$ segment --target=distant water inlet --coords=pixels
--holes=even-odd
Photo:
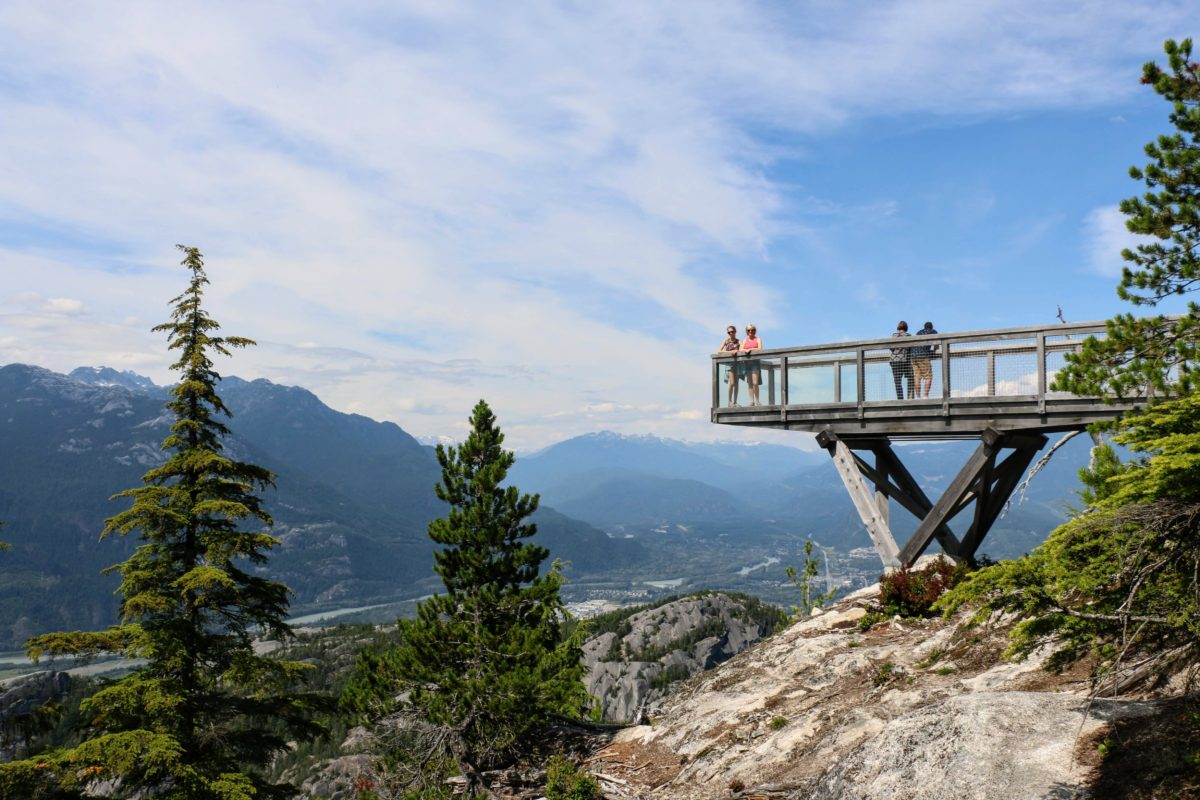
[[[760,569],[764,569],[774,564],[779,563],[781,559],[777,557],[768,557],[763,561],[755,565],[742,567],[738,572],[739,576],[745,577]]]
[[[671,579],[654,581],[644,581],[645,585],[655,588],[662,589],[668,589],[677,588],[682,585],[684,578]]]
[[[884,566],[911,566],[934,540],[952,557],[970,561],[1051,432],[1079,431],[1141,406],[1146,398],[1128,398],[1119,402],[1051,390],[1055,376],[1088,337],[1104,338],[1106,323],[1092,322],[885,338],[714,355],[711,360],[713,423],[814,432],[819,445],[828,451]],[[934,503],[904,464],[892,440],[978,439],[979,446]],[[898,547],[889,524],[892,503],[921,521],[905,546]],[[958,516],[971,522],[956,531],[950,524]]]
[[[300,616],[292,617],[287,620],[288,624],[294,626],[312,625],[356,613],[384,607],[396,603],[382,603],[372,605],[332,609]]]

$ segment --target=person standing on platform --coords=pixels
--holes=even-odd
[[[728,407],[737,407],[739,385],[738,366],[734,360],[728,364],[726,379],[728,383]],[[727,331],[727,337],[719,348],[718,353],[736,353],[740,350],[741,344],[737,336],[737,330],[735,326],[728,326]]]
[[[906,398],[906,380],[907,382],[907,397],[911,398],[913,394],[910,348],[906,347],[891,347],[889,361],[893,375],[897,399],[902,400]],[[906,321],[901,320],[897,325],[896,330],[891,337],[910,337]]]
[[[749,388],[751,406],[759,406],[759,390],[761,382],[761,361],[756,358],[747,360],[743,366]],[[756,326],[752,324],[746,326],[746,332],[747,338],[741,342],[741,352],[748,352],[762,349],[762,341],[757,337]]]
[[[932,384],[932,373],[931,358],[938,345],[922,345],[911,349],[912,382],[915,387],[915,398],[929,398]],[[917,332],[915,336],[924,336],[933,335],[938,333],[933,327],[932,322],[926,321],[922,329]]]

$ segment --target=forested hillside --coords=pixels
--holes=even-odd
[[[162,459],[160,443],[170,422],[163,409],[167,391],[133,375],[118,381],[112,371],[78,370],[71,376],[18,364],[0,367],[0,507],[6,538],[13,546],[0,573],[0,649],[15,649],[30,635],[54,628],[97,628],[115,621],[114,576],[100,575],[102,569],[128,556],[135,542],[117,537],[98,542],[104,520],[120,509],[109,497],[139,480],[142,473]],[[442,505],[432,493],[438,468],[429,451],[396,425],[333,411],[304,389],[229,377],[220,386],[233,415],[228,450],[278,473],[279,481],[263,495],[282,545],[273,554],[269,571],[295,591],[295,608],[367,605],[420,596],[433,584],[430,568],[432,547],[424,529]],[[595,528],[545,508],[537,517],[541,540],[578,575],[632,563],[644,556],[640,543],[630,540],[613,540]]]

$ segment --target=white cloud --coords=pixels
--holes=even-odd
[[[480,395],[496,406],[515,446],[533,446],[592,428],[599,415],[619,426],[697,438],[721,435],[696,408],[710,397],[707,357],[729,318],[771,326],[782,315],[768,251],[783,236],[797,237],[818,257],[823,243],[803,222],[828,205],[817,197],[799,219],[782,219],[788,190],[771,172],[777,159],[800,157],[806,135],[828,133],[851,121],[922,120],[1098,104],[1137,87],[1117,79],[1190,13],[1187,5],[1060,4],[896,2],[860,7],[739,2],[548,4],[507,8],[464,2],[313,7],[215,2],[189,6],[77,3],[67,15],[34,0],[12,0],[0,12],[0,120],[0,214],[9,228],[28,226],[33,244],[0,241],[0,266],[10,298],[0,297],[0,325],[22,333],[0,338],[0,357],[65,369],[84,363],[141,364],[162,383],[168,358],[148,328],[163,318],[183,279],[171,243],[200,245],[210,259],[210,307],[227,332],[259,338],[261,345],[217,366],[221,371],[309,386],[334,406],[394,420],[423,434],[455,433]],[[846,213],[878,218],[898,216],[895,201],[872,198]],[[881,302],[880,283],[846,278],[867,304]]]
[[[83,310],[83,303],[79,300],[67,298],[49,298],[42,306],[43,311],[50,314],[70,316],[81,314]]]
[[[1116,206],[1104,206],[1092,210],[1085,218],[1083,223],[1087,262],[1089,268],[1100,275],[1109,276],[1119,276],[1126,263],[1121,256],[1122,250],[1135,248],[1139,243],[1147,241],[1146,237],[1139,236],[1129,232],[1126,226],[1126,218]]]

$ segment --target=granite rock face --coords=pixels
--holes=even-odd
[[[67,672],[48,670],[28,674],[0,682],[0,757],[13,756],[16,743],[7,741],[3,733],[19,723],[20,719],[35,712],[40,707],[48,702],[60,700],[68,693],[71,683],[70,676]]]
[[[589,692],[600,701],[605,719],[616,721],[636,721],[648,703],[664,695],[672,682],[712,668],[743,651],[768,633],[761,624],[749,618],[745,602],[720,592],[685,598],[634,614],[619,633],[607,632],[589,639],[584,646],[584,660],[588,669],[587,686]]]
[[[971,628],[961,620],[890,621],[862,632],[856,623],[873,592],[866,589],[830,610],[798,622],[715,668],[683,682],[649,709],[654,723],[627,728],[593,757],[589,768],[624,782],[604,784],[608,797],[644,800],[714,800],[731,796],[768,797],[779,800],[962,800],[1002,798],[1090,798],[1096,743],[1113,725],[1150,715],[1154,701],[1134,698],[1090,702],[1086,669],[1055,675],[1043,671],[1046,651],[1017,664],[1003,659],[1007,629],[1001,624]]]
[[[45,703],[63,697],[69,691],[71,679],[67,672],[48,670],[28,674],[0,682],[0,721],[6,721],[30,713]]]

